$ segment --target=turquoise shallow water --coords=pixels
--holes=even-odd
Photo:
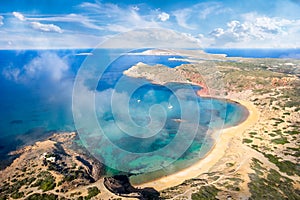
[[[122,72],[138,62],[143,62],[150,65],[163,64],[169,67],[174,67],[185,63],[178,61],[170,61],[169,58],[175,56],[163,56],[121,55],[119,50],[111,50],[99,49],[94,55],[101,54],[103,58],[111,57],[118,59],[111,62],[94,89],[90,85],[93,76],[84,83],[84,88],[95,96],[95,102],[91,102],[95,107],[95,116],[100,126],[93,129],[91,118],[83,118],[80,136],[84,145],[95,155],[108,166],[115,169],[108,169],[108,175],[121,172],[138,174],[152,172],[139,180],[146,181],[182,169],[204,156],[214,143],[209,136],[211,132],[225,126],[231,126],[239,123],[246,114],[244,108],[235,103],[214,99],[206,99],[197,97],[194,91],[200,89],[195,86],[173,83],[163,86],[153,84],[143,79],[136,79],[123,76]],[[0,156],[1,160],[5,159],[9,151],[43,138],[57,131],[76,131],[72,110],[72,94],[74,81],[82,63],[88,56],[81,56],[77,53],[92,51],[90,50],[51,50],[37,51],[31,50],[29,51],[0,51],[1,57],[0,65],[1,69],[0,81],[1,89],[0,107],[1,111],[0,120]],[[102,70],[102,60],[96,60],[94,67],[96,72]],[[83,100],[88,96],[83,93],[79,97]],[[100,127],[103,132],[98,132]],[[83,114],[89,110],[83,110]]]
[[[81,112],[75,113],[75,120],[79,121],[77,126],[80,130],[80,136],[83,143],[94,155],[113,170],[108,170],[108,174],[116,174],[121,173],[138,175],[135,181],[142,182],[164,175],[173,173],[190,165],[202,158],[210,150],[214,143],[211,137],[212,133],[220,130],[224,127],[235,126],[247,117],[247,111],[239,104],[220,99],[206,98],[201,98],[196,95],[196,91],[202,88],[187,84],[171,83],[164,85],[155,85],[144,79],[140,79],[123,76],[122,72],[138,62],[145,62],[144,57],[136,57],[128,63],[127,56],[122,56],[109,65],[99,82],[95,96],[95,113],[86,114]],[[80,110],[93,110],[86,102],[78,103]],[[82,84],[82,88],[78,91],[81,97],[84,86],[90,89],[91,85]],[[167,66],[170,61],[166,62],[156,61],[151,64],[163,64]],[[91,83],[90,77],[83,82]],[[88,74],[91,68],[83,73]],[[92,66],[92,61],[87,63]],[[89,96],[88,91],[84,95]]]

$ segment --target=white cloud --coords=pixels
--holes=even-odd
[[[202,34],[198,34],[196,37],[198,41],[198,42],[201,46],[202,48],[209,47],[215,42],[214,38],[210,37],[207,37]]]
[[[26,19],[24,15],[22,13],[18,12],[13,12],[12,14],[18,19],[21,21],[26,21]]]
[[[169,18],[170,17],[169,14],[168,14],[164,12],[163,12],[159,14],[158,17],[161,21],[167,21]]]
[[[198,40],[192,37],[188,34],[184,34],[173,31],[173,30],[157,28],[151,28],[147,29],[140,29],[120,34],[105,41],[101,46],[101,48],[149,48],[147,47],[156,48],[163,48],[167,49],[176,48],[199,48]]]
[[[187,24],[187,20],[188,20],[192,11],[191,9],[181,9],[183,10],[178,10],[173,12],[172,14],[175,16],[179,26],[183,27],[184,28],[191,29],[195,29],[192,26]]]
[[[0,15],[0,25],[1,27],[4,23],[3,22],[4,17]]]
[[[290,34],[290,31],[293,26],[295,26],[296,22],[295,20],[289,20],[281,18],[276,17],[272,18],[265,16],[259,16],[253,13],[243,15],[243,21],[234,20],[227,23],[226,29],[221,28],[217,28],[213,30],[210,34],[212,36],[216,39],[216,44],[220,45],[230,43],[249,43],[253,42],[257,43],[257,41],[262,42],[279,39],[282,37],[285,37]]]
[[[224,29],[220,28],[217,28],[213,30],[210,34],[216,37],[219,37],[225,34]]]
[[[128,27],[123,25],[113,24],[108,24],[106,28],[108,30],[114,32],[127,32],[133,29],[131,28],[133,27]]]
[[[85,27],[87,28],[99,30],[103,30],[105,28],[94,23],[93,22],[89,17],[78,14],[69,14],[67,15],[61,16],[57,16],[37,17],[27,18],[27,20],[32,21],[43,21],[60,22],[65,22],[69,23],[72,22],[81,24]]]
[[[152,18],[152,16],[141,16],[140,14],[133,10],[128,14],[129,13],[125,10],[124,10],[122,15],[120,16],[119,16],[121,20],[120,20],[119,24],[127,27],[132,29],[135,28],[149,28],[160,27],[158,23],[155,21],[151,20]],[[125,18],[122,16],[126,16]]]
[[[202,23],[197,24],[195,22],[204,20],[213,15],[215,16],[224,13],[231,12],[231,9],[227,8],[224,7],[223,4],[215,2],[205,2],[203,3],[199,3],[194,5],[190,7],[179,9],[172,12],[172,13],[176,18],[178,25],[184,28],[194,30]]]
[[[27,77],[41,77],[45,74],[53,80],[53,81],[57,81],[61,80],[64,74],[69,68],[69,67],[66,61],[59,57],[57,54],[49,52],[44,52],[46,53],[43,53],[39,56],[35,58],[28,64],[24,66],[25,73]]]
[[[199,11],[199,15],[200,19],[205,19],[209,16],[214,14],[215,15],[222,14],[220,13],[225,13],[231,11],[231,9],[227,8],[223,8],[223,7],[220,3],[212,2],[210,3],[202,3],[195,5],[195,8],[193,8],[197,11]]]
[[[62,33],[62,29],[58,26],[53,24],[44,24],[37,21],[39,21],[38,19],[30,18],[26,18],[22,13],[18,12],[13,12],[13,15],[18,19],[21,21],[26,22],[24,23],[29,24],[29,26],[36,30],[38,30],[46,32],[55,32]],[[28,22],[28,21],[32,21],[33,22]]]
[[[119,5],[97,1],[94,3],[81,3],[76,9],[80,11],[75,14],[49,15],[37,15],[31,14],[29,15],[16,12],[11,13],[19,20],[18,26],[15,26],[11,29],[1,29],[0,46],[2,48],[44,48],[93,47],[105,38],[109,37],[115,33],[120,33],[130,31],[135,29],[152,28],[170,28],[189,33],[188,37],[192,38],[203,46],[209,45],[220,46],[256,45],[273,42],[282,45],[300,46],[298,41],[300,30],[300,20],[293,20],[276,17],[260,16],[256,13],[240,14],[240,11],[234,12],[229,8],[225,7],[226,3],[208,2],[195,4],[189,7],[185,7],[166,13],[159,9],[152,10],[150,9],[145,10],[145,5]],[[0,15],[0,26],[4,23]],[[38,30],[46,33],[41,34],[33,30]],[[7,20],[15,23],[17,20]],[[228,18],[228,23],[223,22]],[[238,20],[232,20],[234,16]],[[62,33],[58,38],[58,33]]]
[[[94,22],[98,20],[92,20],[88,17],[83,15],[77,14],[73,14],[73,13],[65,15],[55,15],[51,16],[47,15],[45,16],[41,15],[37,17],[26,17],[25,19],[24,15],[18,12],[13,12],[14,16],[23,21],[32,21],[31,25],[32,27],[36,27],[40,26],[40,25],[36,23],[47,22],[60,22],[71,23],[69,22],[79,23],[83,25],[83,26],[87,28],[99,30],[103,30],[105,28],[104,27],[97,25]]]
[[[90,3],[84,2],[79,7],[87,10],[92,15],[97,14],[94,20],[95,22],[100,21],[106,20],[109,24],[102,25],[103,30],[107,30],[116,32],[120,32],[127,31],[137,28],[160,27],[159,23],[157,22],[158,18],[157,17],[158,13],[156,12],[149,15],[143,14],[145,15],[141,15],[136,11],[139,11],[139,8],[135,6],[131,6],[123,8],[119,7],[118,5],[106,3],[96,2],[98,3]]]
[[[62,57],[54,52],[46,51],[42,51],[35,57],[23,66],[9,66],[3,69],[2,74],[7,79],[23,85],[30,89],[39,87],[39,91],[36,95],[40,96],[47,101],[53,103],[59,103],[59,105],[71,105],[71,99],[73,84],[73,80],[69,78],[71,74],[70,65],[70,61],[67,56]]]
[[[34,27],[34,29],[46,32],[55,32],[62,33],[62,29],[60,27],[53,24],[44,24],[37,22],[32,22],[30,23],[32,27],[33,29]]]
[[[134,10],[122,10],[122,12],[118,14],[121,16],[116,17],[115,22],[116,23],[110,24],[105,24],[107,25],[103,27],[105,28],[103,29],[119,33],[121,32],[125,32],[130,31],[134,29],[149,28],[159,28],[160,24],[152,19],[156,18],[157,17],[149,16],[143,16]]]
[[[114,33],[120,33],[130,31],[136,29],[155,27],[158,28],[162,26],[169,26],[173,22],[168,21],[170,17],[170,14],[157,10],[147,10],[150,12],[144,13],[146,12],[139,13],[139,8],[133,5],[121,7],[115,4],[97,2],[95,3],[83,3],[76,7],[83,13],[56,15],[38,15],[32,14],[24,16],[22,13],[16,12],[13,13],[15,17],[23,21],[23,26],[19,25],[14,28],[13,35],[11,30],[5,30],[6,34],[2,34],[5,38],[0,37],[0,44],[2,48],[29,48],[46,48],[75,47],[85,48],[86,47],[93,47],[102,41],[104,37],[109,37]],[[46,33],[37,35],[37,32],[32,30],[38,30]],[[59,36],[53,33],[63,33]],[[8,41],[14,41],[9,46]],[[161,14],[159,19],[157,16]]]
[[[45,82],[47,78],[49,83],[49,81],[57,82],[55,81],[60,81],[68,70],[69,68],[67,61],[62,58],[60,58],[57,54],[49,52],[43,52],[38,56],[33,59],[27,64],[25,65],[21,68],[15,68],[10,66],[6,68],[2,71],[2,73],[7,79],[12,80],[18,83],[30,83],[31,79],[39,80],[40,79],[44,81]]]
[[[106,39],[107,39],[108,35],[104,36],[96,35],[85,33],[65,31],[61,33],[52,32],[54,33],[43,32],[46,34],[41,34],[33,29],[32,28],[28,29],[25,29],[26,31],[14,33],[2,31],[0,39],[0,49],[43,49],[76,48],[91,48],[95,47],[100,43]]]
[[[79,5],[80,8],[84,8],[88,10],[93,13],[97,13],[99,15],[104,15],[112,17],[114,16],[118,16],[122,13],[123,9],[121,9],[118,5],[109,3],[103,3],[96,1],[98,2],[94,3],[85,2]]]

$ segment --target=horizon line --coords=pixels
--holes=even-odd
[[[144,47],[145,50],[146,49],[180,49],[195,50],[214,49],[230,49],[257,50],[284,50],[299,49],[300,51],[300,47],[213,47],[193,48],[186,47],[178,48],[169,48],[149,47]],[[143,48],[134,48],[130,47],[112,48],[107,47],[103,48],[99,47],[64,47],[36,48],[1,48],[0,46],[0,51],[11,50],[21,50],[19,51],[26,50],[83,50],[102,49],[143,49]]]

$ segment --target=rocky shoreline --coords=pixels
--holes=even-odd
[[[0,197],[5,199],[9,197],[17,196],[21,198],[29,198],[33,194],[37,195],[42,194],[45,192],[50,195],[47,191],[55,191],[50,193],[59,197],[65,197],[69,195],[73,197],[79,197],[85,193],[83,192],[77,192],[76,194],[72,191],[81,187],[88,187],[99,180],[104,175],[104,166],[87,152],[74,143],[76,136],[75,132],[69,133],[56,133],[43,141],[39,141],[32,145],[26,146],[10,154],[15,155],[20,155],[10,165],[0,172],[0,180],[1,184]]]

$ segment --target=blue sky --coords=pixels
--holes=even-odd
[[[170,29],[178,32],[203,47],[242,48],[300,48],[300,4],[300,0],[245,0],[235,1],[231,0],[219,1],[208,1],[144,0],[115,0],[105,1],[53,0],[0,0],[0,49],[70,48],[92,48],[115,35],[137,29],[146,28],[157,28]]]

